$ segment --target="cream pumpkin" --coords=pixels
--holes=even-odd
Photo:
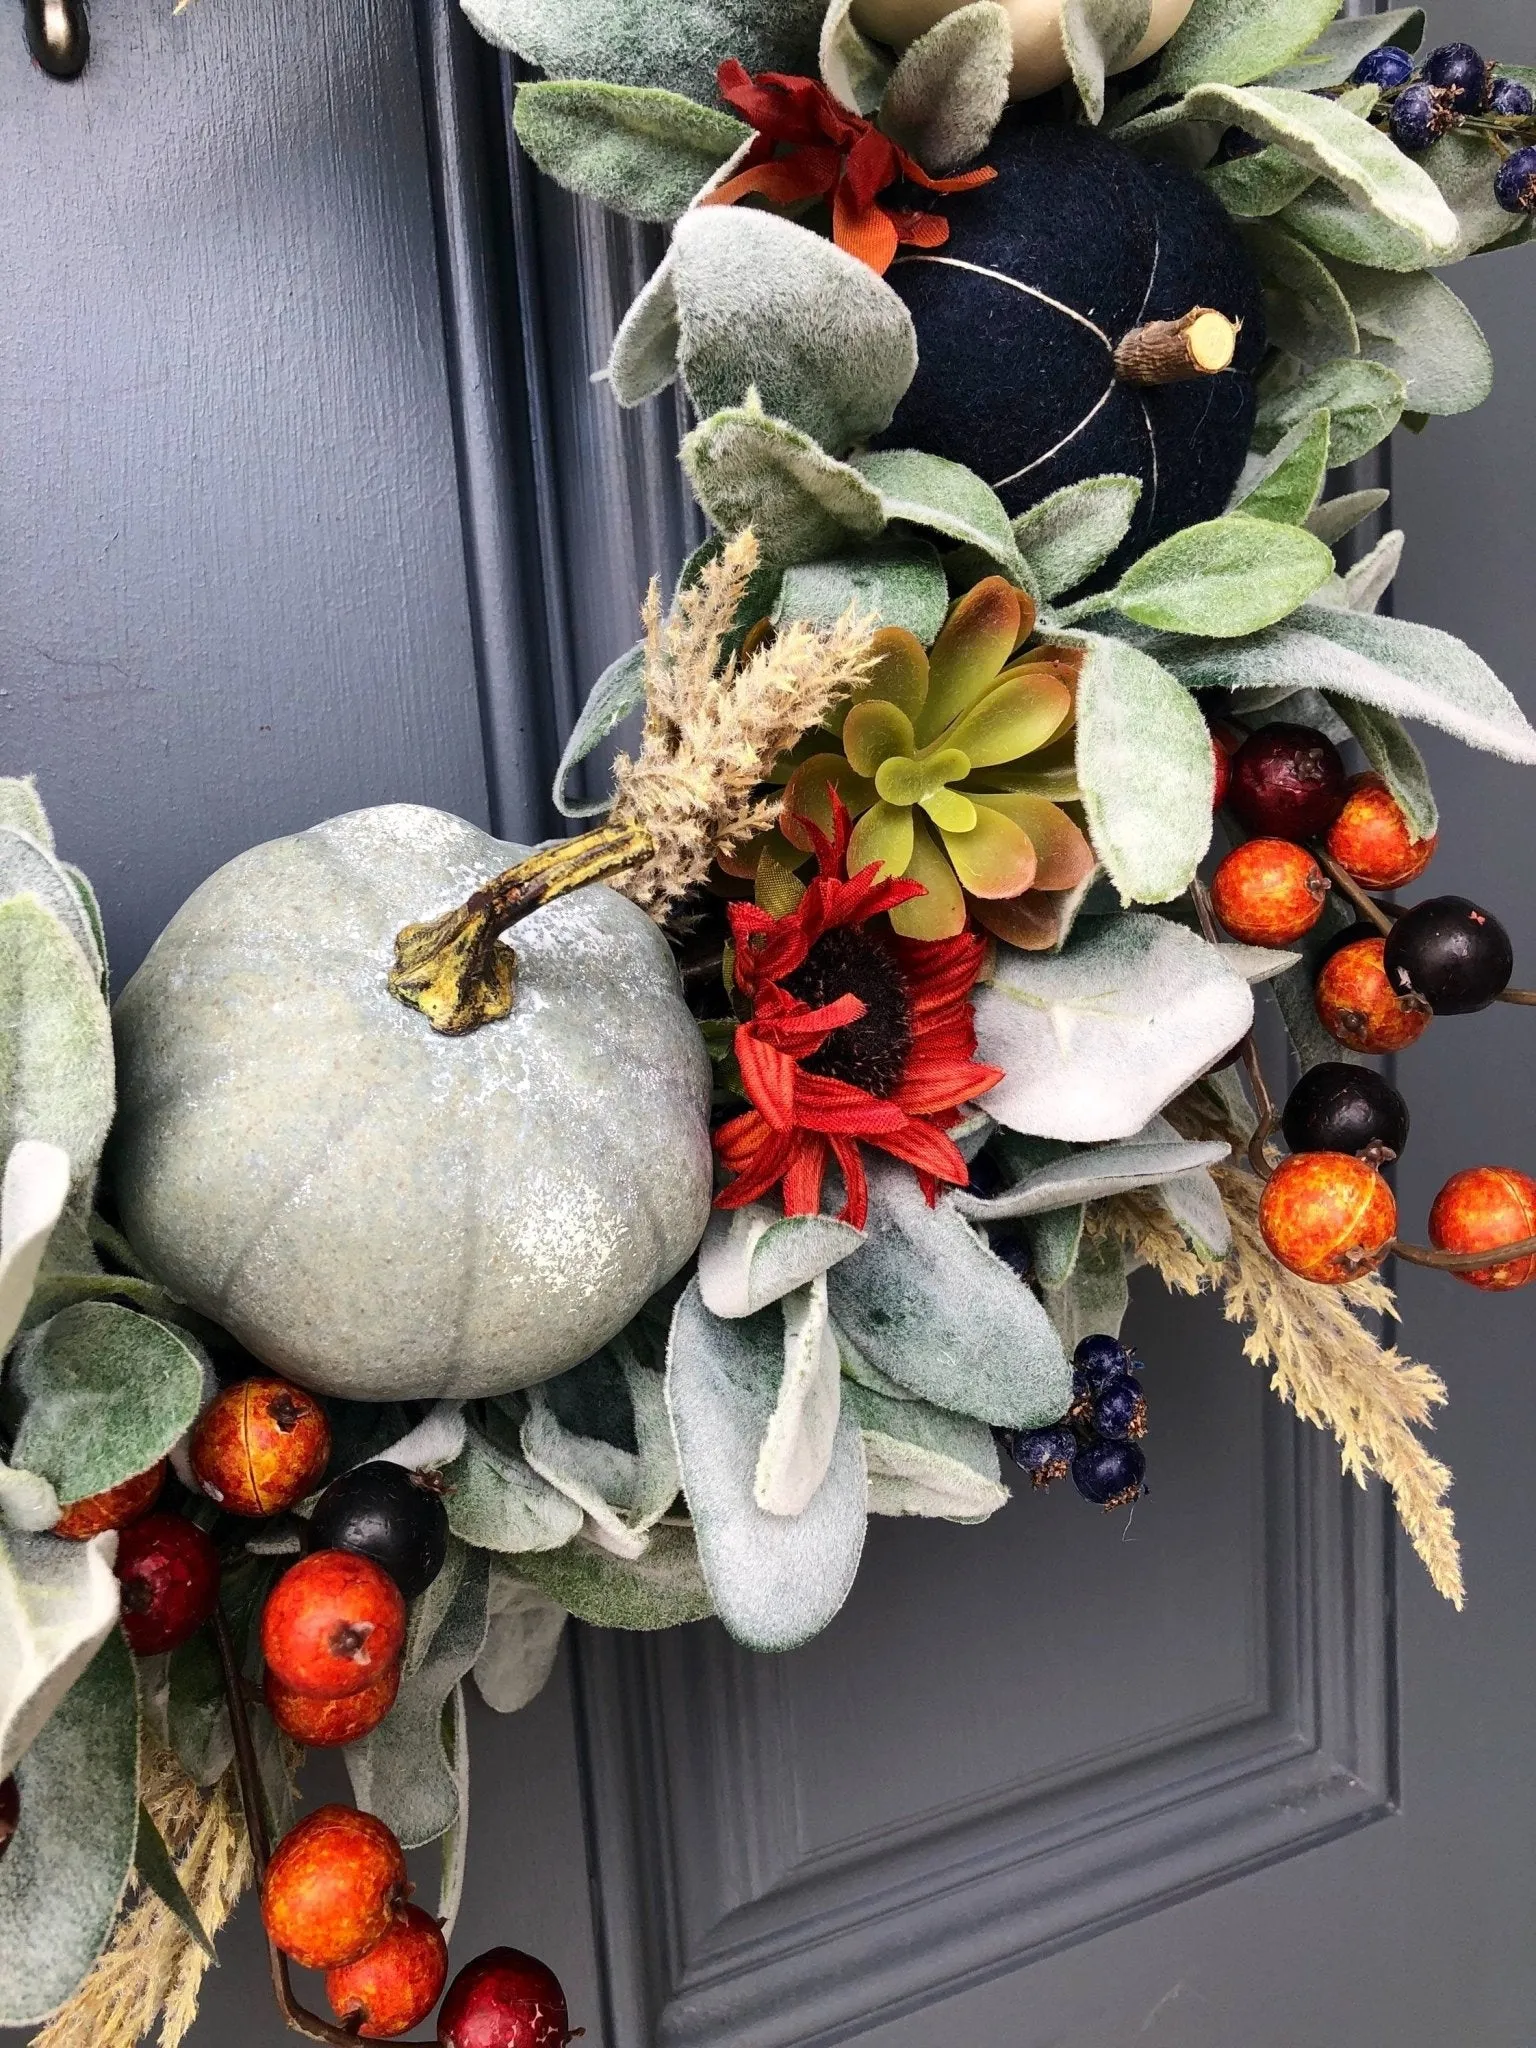
[[[1001,0],[1013,28],[1014,54],[1011,93],[1016,100],[1033,97],[1063,84],[1070,74],[1061,34],[1062,0]],[[853,0],[852,17],[859,28],[877,40],[902,49],[968,0]],[[1172,37],[1191,10],[1193,0],[1152,0],[1149,25],[1143,38],[1121,69],[1129,70],[1160,50]]]
[[[464,1037],[444,1037],[386,988],[397,930],[466,896],[521,852],[441,812],[403,805],[357,812],[246,852],[209,878],[175,916],[117,1003],[120,1104],[111,1164],[125,1230],[152,1270],[191,1305],[216,1319],[261,1361],[319,1392],[365,1399],[496,1395],[549,1377],[593,1353],[685,1262],[701,1236],[711,1200],[710,1063],[661,932],[640,910],[604,886],[589,887],[544,906],[515,927],[517,993],[510,1014]]]

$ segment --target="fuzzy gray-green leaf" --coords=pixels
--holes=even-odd
[[[35,776],[28,775],[21,777],[0,777],[0,828],[18,831],[38,844],[50,855],[55,852],[54,836],[38,791]]]
[[[743,122],[672,91],[583,80],[547,80],[520,84],[514,103],[514,125],[519,141],[542,171],[569,190],[636,219],[660,224],[675,220],[714,171],[752,134]]]
[[[1069,485],[1048,496],[1013,522],[1013,534],[1019,550],[1027,562],[1041,596],[1049,601],[1073,590],[1100,569],[1121,544],[1129,530],[1142,490],[1140,478],[1108,473]]]
[[[1317,254],[1275,222],[1250,222],[1242,231],[1245,243],[1270,291],[1265,301],[1270,317],[1270,343],[1283,348],[1306,372],[1336,359],[1360,354],[1361,336],[1349,302],[1329,268]]]
[[[1388,437],[1401,419],[1407,393],[1401,378],[1391,369],[1368,358],[1343,358],[1323,365],[1297,383],[1262,399],[1255,431],[1255,446],[1272,447],[1294,426],[1321,408],[1330,412],[1330,468],[1358,460]]]
[[[813,71],[825,0],[686,0],[463,0],[465,13],[482,35],[501,48],[513,50],[548,75],[668,89],[710,104],[716,100],[716,72],[723,59],[737,57],[751,72],[776,71],[803,75]]]
[[[701,505],[721,532],[731,535],[751,525],[769,562],[788,564],[840,552],[852,540],[872,540],[884,530],[888,516],[880,494],[856,469],[834,459],[809,436],[751,403],[722,411],[701,422],[682,443],[682,463]]]
[[[703,1301],[712,1314],[730,1319],[754,1314],[809,1283],[858,1249],[864,1235],[852,1226],[827,1215],[785,1217],[763,1202],[734,1212],[713,1212],[698,1252],[698,1276]]]
[[[789,567],[784,574],[773,616],[776,625],[798,620],[829,627],[851,610],[862,616],[873,616],[879,626],[903,626],[927,646],[937,637],[949,605],[948,585],[935,548],[928,542],[909,536],[875,542],[864,548]]]
[[[1008,16],[994,0],[974,0],[942,18],[910,44],[900,58],[886,88],[880,107],[880,127],[931,173],[948,173],[973,162],[985,149],[1007,102],[1012,61],[1012,38]]]
[[[639,1559],[625,1561],[580,1539],[556,1550],[509,1559],[509,1564],[550,1599],[590,1626],[650,1632],[708,1618],[716,1610],[701,1570],[692,1527],[665,1524],[654,1530],[648,1551]]]
[[[1253,154],[1207,165],[1200,174],[1202,180],[1236,219],[1243,220],[1264,219],[1278,213],[1303,194],[1316,180],[1317,173],[1281,146],[1272,143]]]
[[[25,894],[0,902],[0,1156],[7,1156],[16,1142],[29,1137],[58,1145],[69,1158],[76,1188],[90,1185],[113,1114],[115,1090],[111,1028],[95,970],[73,937],[35,895]]]
[[[1123,69],[1131,54],[1146,37],[1151,12],[1150,0],[1061,0],[1060,33],[1073,80],[1087,120],[1096,126],[1104,117],[1106,76]]]
[[[1316,505],[1305,519],[1306,528],[1330,546],[1335,546],[1388,502],[1391,493],[1384,488],[1376,487],[1343,495]]]
[[[1114,607],[1140,624],[1163,630],[1239,639],[1287,617],[1333,574],[1331,552],[1310,534],[1238,513],[1183,529],[1145,555],[1127,571],[1111,596]]]
[[[1008,1489],[1002,1484],[996,1440],[988,1426],[922,1401],[893,1400],[853,1383],[845,1396],[862,1435],[869,1477],[869,1508],[872,1515],[925,1517],[972,1525],[984,1521],[1009,1501]]]
[[[1328,699],[1355,738],[1372,769],[1379,773],[1405,813],[1413,839],[1420,840],[1433,836],[1439,828],[1438,809],[1421,753],[1398,719],[1388,712],[1339,694]]]
[[[1047,1289],[1044,1302],[1064,1349],[1073,1350],[1086,1336],[1099,1334],[1118,1336],[1128,1305],[1129,1295],[1125,1252],[1116,1240],[1104,1236],[1085,1241],[1069,1279],[1060,1288]]]
[[[214,1948],[183,1887],[168,1849],[148,1809],[140,1803],[133,1869],[137,1879],[158,1897],[210,1960],[216,1960]]]
[[[1124,1142],[1072,1150],[1030,1171],[996,1197],[984,1198],[961,1191],[951,1198],[959,1212],[973,1222],[1002,1222],[1107,1198],[1195,1172],[1228,1157],[1225,1142],[1183,1140],[1165,1128],[1162,1132],[1143,1132]]]
[[[582,1526],[582,1509],[531,1470],[520,1454],[471,1426],[463,1453],[444,1473],[450,1529],[466,1543],[505,1554],[556,1548],[570,1540]]]
[[[1323,409],[1299,421],[1268,453],[1249,456],[1230,509],[1282,524],[1303,524],[1318,500],[1326,475],[1330,436],[1330,415]]]
[[[1363,57],[1389,43],[1412,52],[1420,47],[1425,27],[1424,9],[1402,8],[1332,21],[1287,67],[1266,75],[1265,84],[1311,91],[1347,83]]]
[[[819,46],[821,78],[835,98],[850,110],[868,117],[877,111],[893,71],[893,61],[883,48],[864,36],[852,18],[853,0],[833,0],[824,17]]]
[[[1404,379],[1407,408],[1434,416],[1450,415],[1474,409],[1487,398],[1493,386],[1494,360],[1480,326],[1460,299],[1436,278],[1424,273],[1398,275],[1335,261],[1334,272],[1352,309],[1360,331],[1362,351]]]
[[[1209,80],[1242,85],[1278,69],[1302,53],[1323,31],[1337,10],[1333,0],[1198,0],[1166,48],[1157,81],[1160,92],[1176,92]]]
[[[981,478],[961,464],[923,452],[893,448],[854,457],[852,468],[878,492],[885,519],[909,523],[977,548],[1016,583],[1027,584],[1027,572],[1002,503]]]
[[[1407,273],[1425,268],[1426,255],[1421,235],[1378,213],[1367,212],[1334,185],[1322,179],[1288,207],[1282,217],[1285,224],[1323,254],[1371,268]],[[1436,265],[1458,262],[1506,238],[1517,223],[1498,204],[1491,175],[1491,159],[1484,136],[1451,132],[1415,161],[1440,194],[1455,226],[1454,240],[1432,252]]]

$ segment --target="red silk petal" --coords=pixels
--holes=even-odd
[[[789,1132],[794,1126],[797,1066],[791,1058],[757,1038],[750,1026],[741,1026],[736,1033],[733,1047],[749,1099],[776,1131]]]
[[[848,193],[846,180],[839,183],[833,194],[833,237],[836,245],[865,263],[879,275],[884,276],[897,252],[898,240],[896,229],[888,214],[876,202],[860,209]]]

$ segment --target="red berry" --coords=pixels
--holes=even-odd
[[[382,1939],[409,1892],[404,1854],[394,1834],[374,1816],[340,1805],[325,1805],[302,1819],[276,1847],[261,1890],[262,1919],[272,1943],[302,1967],[329,1971],[357,1960]]]
[[[19,1789],[13,1774],[0,1781],[0,1857],[4,1854],[19,1824],[20,1818],[20,1806]]]
[[[325,1414],[311,1395],[279,1378],[252,1378],[222,1391],[202,1414],[191,1436],[190,1455],[194,1471],[205,1492],[229,1512],[247,1517],[266,1517],[280,1512],[317,1488],[330,1455],[330,1430]]]
[[[1420,998],[1398,996],[1388,981],[1384,965],[1385,940],[1370,936],[1343,946],[1327,960],[1317,980],[1314,995],[1317,1014],[1325,1029],[1343,1044],[1358,1052],[1378,1055],[1402,1050],[1416,1041],[1428,1027],[1434,1014]]]
[[[264,1677],[264,1698],[268,1710],[279,1729],[308,1748],[341,1746],[361,1739],[379,1725],[395,1702],[401,1680],[401,1665],[397,1659],[376,1680],[358,1692],[333,1699],[317,1698],[285,1688],[269,1668]]]
[[[1218,731],[1212,729],[1211,740],[1215,771],[1213,810],[1219,810],[1227,799],[1231,781],[1231,758],[1236,749],[1235,744]]]
[[[1433,1204],[1428,1225],[1431,1242],[1439,1249],[1459,1253],[1476,1252],[1536,1237],[1536,1181],[1515,1169],[1481,1166],[1459,1171],[1445,1184]],[[1491,1292],[1520,1288],[1536,1277],[1536,1256],[1529,1256],[1455,1275],[1472,1286]]]
[[[395,1918],[382,1938],[354,1962],[327,1971],[325,1992],[338,2021],[355,2023],[362,2039],[387,2039],[408,2031],[429,2013],[441,1994],[447,1973],[447,1948],[437,1922],[419,1908],[408,1904]]]
[[[443,2003],[438,2019],[438,2040],[442,2048],[561,2048],[572,2039],[564,1991],[554,1973],[540,1960],[511,1948],[496,1948],[471,1961],[456,1976]]]
[[[1330,827],[1344,805],[1347,774],[1340,753],[1322,733],[1305,726],[1281,723],[1267,726],[1247,737],[1232,759],[1228,806],[1250,832],[1291,840],[1321,837]]]
[[[1306,934],[1320,919],[1330,886],[1317,862],[1303,848],[1278,838],[1257,838],[1238,847],[1222,861],[1212,882],[1212,902],[1219,920],[1238,941],[1279,948]]]
[[[1266,1243],[1278,1262],[1302,1277],[1324,1284],[1343,1284],[1373,1270],[1387,1254],[1396,1230],[1396,1204],[1389,1188],[1376,1169],[1349,1154],[1309,1151],[1284,1158],[1266,1185],[1260,1203],[1259,1222]]]
[[[120,1533],[115,1570],[121,1585],[121,1624],[130,1647],[138,1656],[169,1652],[187,1641],[212,1616],[218,1597],[220,1569],[217,1551],[209,1535],[186,1518],[171,1512],[156,1512],[130,1525]]]
[[[158,1498],[164,1482],[166,1464],[162,1459],[148,1470],[129,1479],[110,1489],[69,1503],[50,1533],[66,1540],[85,1541],[103,1532],[124,1527],[146,1514]]]
[[[262,1621],[262,1652],[268,1667],[284,1689],[322,1699],[337,1699],[369,1688],[398,1659],[405,1639],[406,1604],[392,1578],[373,1559],[332,1549],[316,1552],[298,1562],[282,1576],[267,1600]]]
[[[1343,809],[1327,834],[1328,853],[1354,878],[1370,889],[1393,888],[1414,880],[1428,867],[1438,845],[1437,834],[1419,841],[1411,838],[1405,813],[1380,776],[1369,772],[1352,778]]]

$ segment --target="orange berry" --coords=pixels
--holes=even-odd
[[[1217,917],[1236,940],[1255,945],[1281,948],[1302,936],[1319,921],[1330,887],[1317,861],[1301,846],[1281,839],[1257,837],[1235,848],[1221,863],[1212,882],[1212,901]]]
[[[57,1537],[75,1541],[85,1541],[103,1532],[124,1528],[148,1512],[158,1498],[165,1479],[166,1463],[161,1459],[154,1466],[108,1490],[69,1503],[50,1533]]]
[[[1373,1270],[1387,1254],[1396,1231],[1396,1205],[1390,1189],[1377,1171],[1363,1161],[1339,1152],[1296,1153],[1282,1161],[1265,1187],[1258,1214],[1263,1237],[1274,1257],[1292,1272],[1321,1284],[1343,1284]]]
[[[1353,1050],[1371,1055],[1396,1052],[1415,1042],[1429,1026],[1433,1013],[1423,999],[1399,997],[1387,979],[1384,966],[1385,939],[1377,937],[1357,940],[1340,948],[1325,964],[1315,987],[1315,1005],[1320,1021],[1331,1035]]]
[[[191,1436],[190,1453],[194,1473],[206,1493],[229,1512],[248,1517],[265,1517],[279,1513],[316,1489],[330,1456],[330,1429],[323,1410],[311,1395],[276,1377],[255,1377],[223,1390],[202,1414]]]
[[[388,2039],[408,2031],[429,2013],[441,1995],[447,1973],[447,1948],[437,1922],[419,1908],[409,1904],[397,1915],[380,1941],[354,1962],[326,1972],[326,1994],[338,2021],[355,2023],[361,2039]]]
[[[371,1558],[336,1549],[311,1553],[286,1571],[269,1594],[262,1615],[261,1644],[264,1661],[283,1688],[319,1699],[340,1699],[370,1688],[401,1655],[406,1629],[406,1602],[391,1576]]]
[[[304,1968],[330,1970],[357,1960],[383,1938],[409,1891],[405,1860],[399,1841],[383,1823],[371,1815],[340,1805],[325,1805],[303,1818],[276,1847],[262,1887],[261,1908],[264,1925],[275,1946]]]
[[[373,1682],[356,1693],[326,1700],[295,1691],[283,1685],[269,1668],[264,1677],[264,1697],[267,1708],[277,1726],[296,1741],[308,1748],[341,1746],[361,1739],[379,1725],[395,1702],[401,1680],[401,1665],[397,1659]]]
[[[1536,1237],[1536,1181],[1515,1169],[1481,1166],[1457,1172],[1444,1186],[1433,1204],[1428,1225],[1431,1241],[1438,1249],[1458,1253],[1476,1252]],[[1536,1256],[1529,1256],[1458,1274],[1454,1277],[1483,1290],[1500,1291],[1522,1287],[1536,1277]]]
[[[1353,877],[1369,889],[1393,888],[1414,880],[1427,868],[1437,848],[1438,834],[1417,841],[1411,838],[1405,813],[1381,777],[1372,772],[1353,777],[1342,812],[1328,832],[1326,842],[1329,853]]]

